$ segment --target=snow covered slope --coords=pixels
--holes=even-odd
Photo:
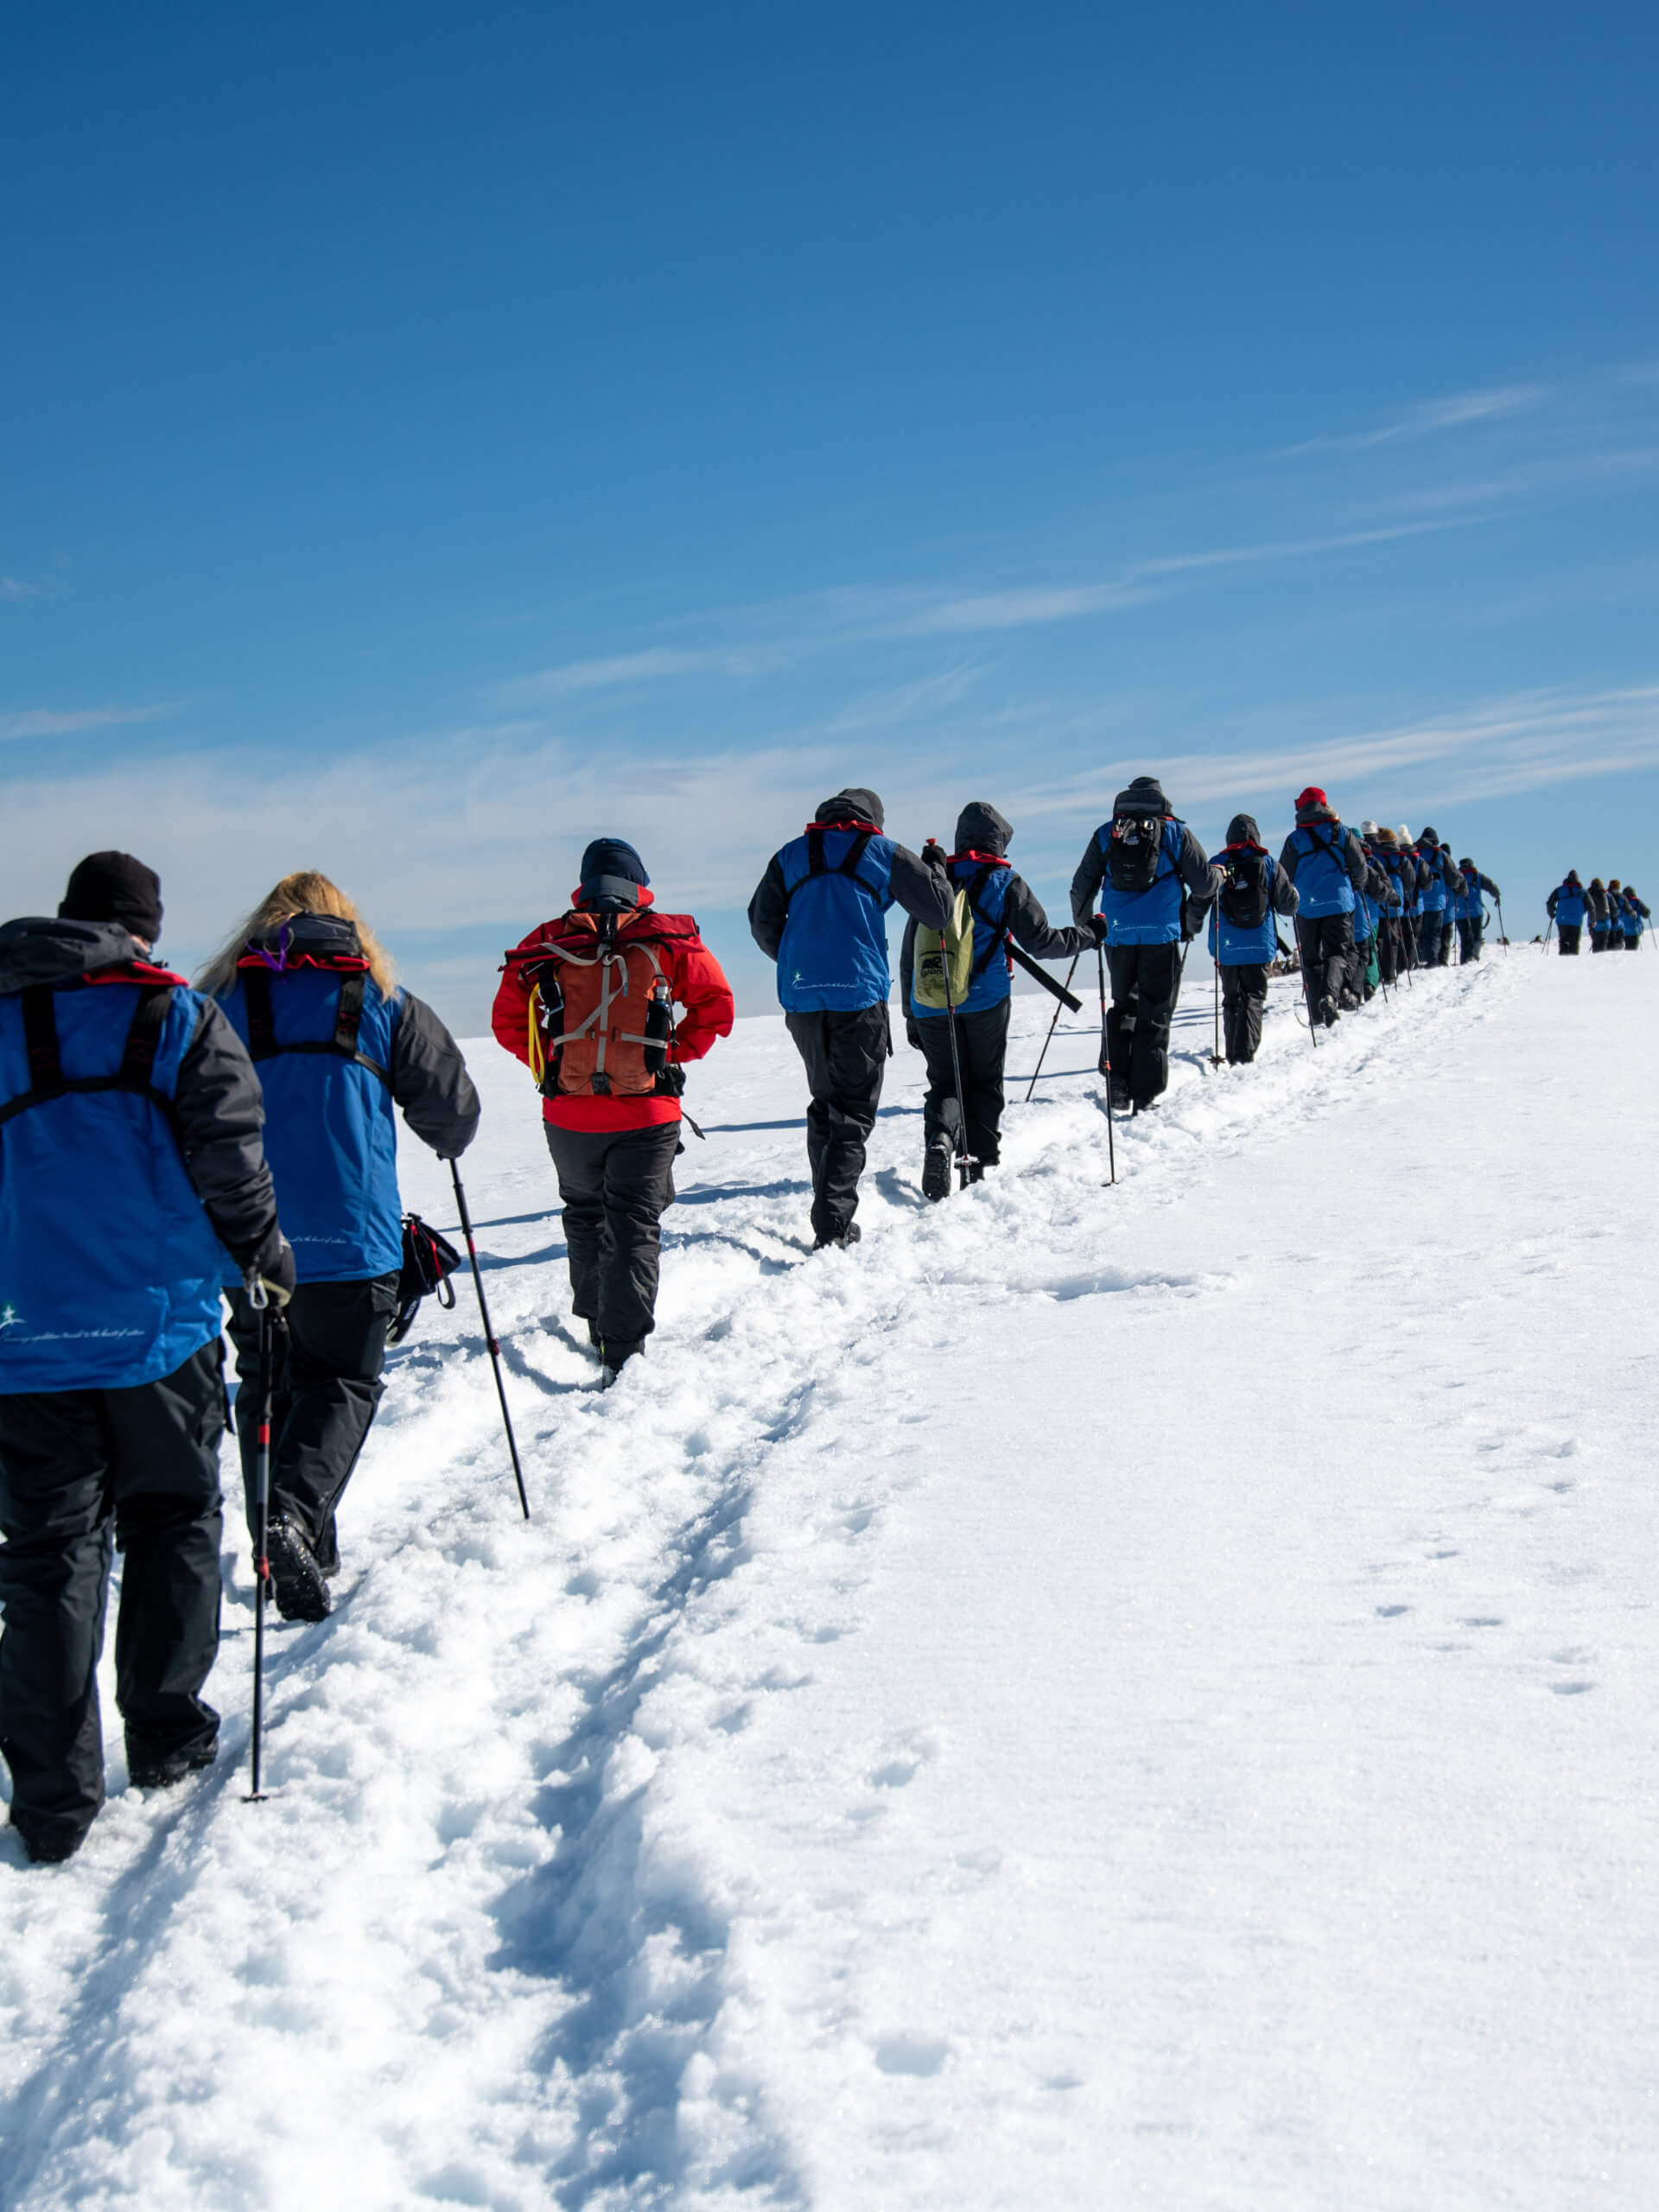
[[[747,1020],[693,1081],[708,1145],[689,1144],[652,1350],[605,1395],[569,1327],[554,1185],[523,1072],[486,1044],[473,1052],[489,1112],[467,1171],[536,1513],[518,1518],[474,1306],[423,1312],[341,1519],[346,1570],[332,1620],[274,1634],[267,1804],[244,1805],[251,1578],[238,1551],[214,1697],[226,1716],[222,1765],[173,1794],[129,1794],[112,1738],[111,1802],[77,1861],[48,1872],[0,1843],[0,2201],[11,2207],[693,2207],[1603,2208],[1658,2200],[1654,1557],[1656,963],[1547,960],[1522,949],[1418,982],[1313,1050],[1281,988],[1255,1069],[1207,1072],[1208,999],[1185,1010],[1168,1101],[1119,1135],[1115,1191],[1085,1027],[1061,1030],[1036,1104],[1011,1106],[1006,1166],[982,1189],[931,1210],[919,1199],[918,1059],[899,1050],[853,1254],[809,1254],[798,1067],[777,1020]],[[437,1223],[454,1220],[441,1171],[408,1147],[405,1198]],[[1016,1000],[1014,1065],[1030,1067],[1043,1008]]]

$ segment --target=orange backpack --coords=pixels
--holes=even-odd
[[[656,949],[666,936],[690,933],[696,925],[677,918],[640,917],[618,929],[615,916],[573,910],[559,918],[525,957],[524,976],[531,985],[529,1001],[529,1065],[543,1096],[642,1096],[657,1091],[673,1034],[672,990]]]

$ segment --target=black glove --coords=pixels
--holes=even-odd
[[[274,1219],[266,1235],[243,1262],[245,1288],[251,1293],[256,1282],[263,1286],[270,1306],[278,1312],[288,1305],[296,1287],[296,1264],[292,1250]]]
[[[919,1051],[923,1050],[923,1040],[918,1024],[914,1020],[907,1018],[906,1023],[906,1037],[907,1044],[913,1049]]]
[[[923,863],[929,868],[944,869],[950,857],[943,847],[934,839],[930,838],[922,849],[920,858]]]
[[[1090,916],[1085,925],[1089,930],[1097,948],[1106,944],[1109,931],[1109,925],[1106,917],[1099,912]]]
[[[656,1094],[678,1098],[685,1095],[686,1077],[684,1067],[676,1063],[670,1063],[658,1072],[655,1080]]]

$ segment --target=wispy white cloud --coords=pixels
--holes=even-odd
[[[112,706],[73,710],[36,709],[0,715],[0,741],[70,734],[102,728],[146,724],[165,720],[178,712],[179,702],[168,702],[138,707]]]
[[[1471,391],[1418,404],[1389,423],[1369,431],[1315,436],[1281,450],[1277,458],[1294,458],[1311,454],[1363,450],[1388,444],[1430,437],[1435,434],[1516,414],[1540,405],[1552,396],[1551,385],[1523,384]]]
[[[1376,503],[1384,509],[1399,512],[1438,512],[1510,504],[1598,484],[1618,483],[1652,475],[1659,467],[1659,447],[1647,446],[1584,452],[1526,462],[1478,478],[1459,478],[1420,485]]]
[[[25,603],[49,596],[45,588],[10,575],[0,575],[0,602]]]
[[[581,693],[648,683],[678,677],[713,673],[736,678],[747,677],[785,664],[791,654],[779,647],[759,645],[746,648],[650,648],[626,654],[564,664],[505,681],[490,689],[490,699],[506,708],[547,706]]]

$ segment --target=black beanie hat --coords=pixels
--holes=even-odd
[[[1120,817],[1167,817],[1171,811],[1159,779],[1156,776],[1143,776],[1134,779],[1128,787],[1117,794],[1114,804],[1114,815]]]
[[[105,851],[88,855],[73,869],[58,910],[59,918],[118,925],[153,945],[160,933],[163,914],[159,876],[134,856],[118,851]]]
[[[620,838],[600,837],[590,842],[581,861],[579,895],[585,905],[609,904],[632,906],[639,905],[638,888],[649,886],[649,878],[640,856],[632,845]]]

